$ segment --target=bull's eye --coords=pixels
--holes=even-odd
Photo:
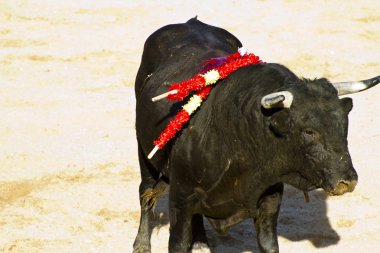
[[[309,139],[318,140],[320,136],[320,135],[316,130],[309,128],[308,128],[303,131],[303,132],[306,138],[307,137]]]

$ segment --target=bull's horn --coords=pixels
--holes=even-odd
[[[338,96],[355,93],[368,89],[380,83],[380,76],[378,76],[373,78],[365,80],[353,82],[344,82],[332,83],[338,92]]]
[[[293,96],[291,92],[287,91],[282,91],[280,92],[272,93],[265,96],[261,99],[261,104],[264,108],[268,109],[273,108],[290,108],[291,105],[293,101]]]

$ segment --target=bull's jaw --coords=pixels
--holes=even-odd
[[[294,187],[305,192],[307,192],[320,188],[320,186],[316,186],[315,184],[311,182],[300,174],[301,173],[296,172],[292,172],[281,176],[281,181]]]

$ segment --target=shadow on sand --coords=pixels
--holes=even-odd
[[[324,191],[314,191],[309,193],[310,198],[310,202],[306,203],[302,192],[291,187],[286,186],[278,222],[278,231],[279,241],[281,237],[294,242],[306,240],[310,241],[315,248],[322,248],[337,244],[341,238],[331,226],[327,216],[326,197]],[[207,236],[209,240],[211,251],[217,253],[235,253],[248,252],[259,253],[256,237],[256,233],[254,229],[252,220],[248,219],[232,228],[226,236],[222,236],[216,233],[209,224],[205,221]],[[156,216],[154,224],[156,229],[165,226],[169,223],[168,212],[168,196],[166,195],[161,199],[156,208]]]

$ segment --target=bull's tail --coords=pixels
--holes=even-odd
[[[154,209],[157,203],[159,198],[164,195],[169,185],[165,180],[163,177],[160,177],[158,181],[156,183],[153,188],[149,188],[140,196],[141,198],[141,205],[149,210]]]

